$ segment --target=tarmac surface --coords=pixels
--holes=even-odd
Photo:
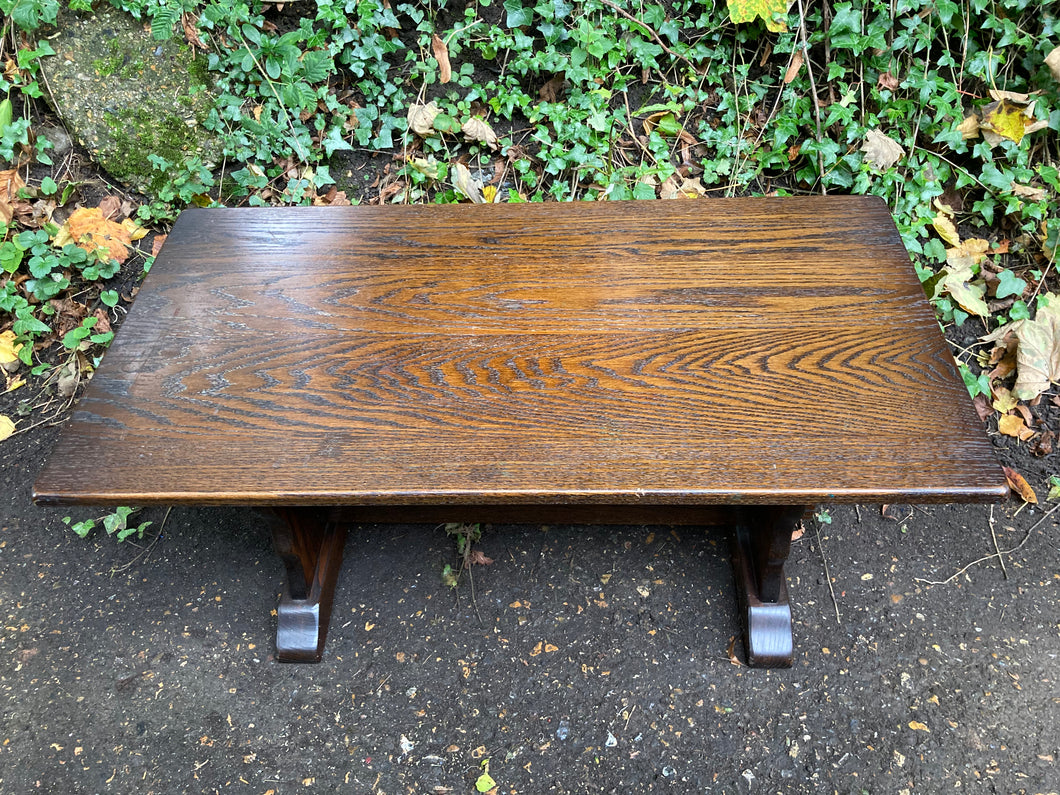
[[[276,606],[283,570],[253,512],[227,509],[150,509],[140,517],[154,522],[138,547],[97,533],[83,542],[61,522],[102,511],[34,508],[29,490],[58,429],[43,427],[0,446],[0,473],[8,500],[0,530],[0,793],[475,793],[492,779],[498,793],[672,792],[677,793],[1055,793],[1060,787],[1060,659],[1060,532],[1050,506],[896,506],[824,507],[830,522],[809,522],[786,568],[795,623],[796,664],[789,671],[744,668],[726,532],[683,527],[486,527],[477,548],[493,562],[475,567],[454,589],[443,581],[444,566],[459,566],[454,540],[435,526],[368,526],[350,531],[324,661],[318,665],[286,665],[273,661]]]

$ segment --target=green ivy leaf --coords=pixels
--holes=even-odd
[[[995,294],[997,299],[1002,299],[1011,295],[1022,296],[1028,284],[1023,280],[1017,277],[1009,269],[1004,269],[999,274],[999,283]]]

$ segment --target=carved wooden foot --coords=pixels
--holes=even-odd
[[[277,659],[282,662],[320,662],[327,633],[335,587],[341,563],[346,533],[345,528],[328,521],[324,513],[304,508],[271,510],[274,545],[286,568],[287,580],[278,608]]]
[[[766,507],[744,509],[737,525],[733,548],[733,565],[741,611],[746,616],[745,641],[748,664],[753,667],[791,667],[793,659],[792,622],[783,567],[789,551],[792,531],[805,512],[805,508],[799,507]]]

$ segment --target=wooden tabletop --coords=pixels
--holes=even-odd
[[[179,218],[126,319],[35,486],[40,503],[314,505],[573,503],[660,504],[983,501],[1005,496],[1005,481],[884,203],[872,198],[826,197],[605,203],[188,210]]]

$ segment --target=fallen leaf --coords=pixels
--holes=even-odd
[[[998,422],[999,430],[1002,434],[1025,441],[1033,437],[1034,431],[1026,427],[1021,416],[1010,414],[1006,414],[1001,417]]]
[[[108,220],[116,220],[121,210],[122,205],[122,201],[119,197],[113,196],[107,196],[99,202],[99,208],[104,218]]]
[[[665,199],[694,199],[706,195],[706,189],[702,184],[699,177],[679,179],[677,175],[672,175],[662,185],[660,189],[660,198]]]
[[[1052,76],[1055,81],[1060,82],[1060,45],[1052,50],[1050,52],[1044,59],[1045,64],[1049,67]]]
[[[0,202],[11,204],[19,200],[18,192],[21,188],[25,187],[25,183],[22,179],[17,168],[8,170],[0,171]]]
[[[481,550],[473,549],[468,560],[470,565],[491,565],[495,560],[486,556]]]
[[[97,208],[79,208],[72,213],[67,222],[67,227],[72,238],[80,247],[89,252],[101,251],[107,258],[123,263],[128,258],[128,247],[133,243],[129,231],[119,224],[105,218],[101,210]]]
[[[546,82],[539,90],[539,96],[542,101],[552,103],[558,102],[562,98],[565,85],[565,78],[563,72],[556,75]]]
[[[1018,404],[1018,400],[1011,394],[1010,390],[1003,387],[999,387],[993,391],[995,399],[992,404],[993,408],[1002,413],[1005,414],[1013,410]]]
[[[804,63],[804,58],[802,49],[796,49],[783,79],[784,84],[789,84],[794,80]]]
[[[456,190],[474,203],[485,203],[482,183],[472,177],[467,167],[460,163],[455,163],[452,167],[453,181],[453,185]]]
[[[802,538],[805,532],[805,526],[803,522],[799,522],[796,526],[792,533],[791,538],[792,541],[796,541]]]
[[[865,142],[860,150],[865,153],[865,161],[881,171],[886,171],[901,159],[905,154],[905,150],[894,140],[877,129],[870,129],[866,134]]]
[[[1022,400],[1030,400],[1048,389],[1051,383],[1060,380],[1060,297],[1053,297],[1049,304],[1040,308],[1034,320],[1026,320],[1019,324],[1016,333],[1019,342],[1017,350],[1017,378],[1012,391],[1013,395]]]
[[[434,101],[427,104],[412,104],[407,111],[407,121],[411,131],[421,137],[426,137],[434,132],[433,124],[434,119],[442,112]]]
[[[1007,481],[1011,490],[1019,496],[1026,502],[1034,504],[1038,504],[1038,499],[1034,491],[1022,475],[1015,470],[1007,466],[1003,466]]]
[[[1029,99],[1029,95],[1009,92],[991,91],[991,95],[1000,100],[985,107],[979,126],[987,141],[993,146],[999,142],[994,136],[1020,143],[1025,135],[1043,127],[1033,116],[1034,103],[1021,107]]]
[[[18,369],[19,361],[18,355],[23,346],[22,343],[16,342],[16,335],[11,329],[0,333],[0,365],[6,369],[13,370]],[[13,364],[15,367],[8,367]]]
[[[888,71],[881,74],[878,78],[878,88],[894,91],[900,87],[900,82],[898,78],[894,76],[891,72]]]
[[[959,236],[956,228],[952,220],[940,211],[932,220],[932,226],[943,240],[954,248],[960,244]]]
[[[1047,196],[1045,189],[1037,188],[1020,184],[1013,181],[1011,185],[1011,190],[1013,194],[1019,197],[1028,199],[1030,201],[1044,201]]]
[[[160,252],[167,237],[167,234],[157,234],[153,240],[151,255],[153,257],[157,257]]]
[[[1033,454],[1038,457],[1044,457],[1053,453],[1053,444],[1056,438],[1056,434],[1051,430],[1046,428],[1032,450]]]
[[[978,138],[980,134],[980,124],[977,116],[973,114],[965,117],[961,124],[957,127],[958,131],[962,133],[962,138],[966,140]]]
[[[989,308],[984,299],[986,288],[982,281],[973,281],[974,277],[970,265],[960,267],[949,265],[940,271],[940,278],[935,287],[935,293],[931,298],[938,298],[944,289],[966,311],[984,318],[990,316]]]
[[[973,404],[981,421],[985,422],[994,412],[993,408],[990,403],[984,395],[980,394],[973,399]]]
[[[998,102],[1005,101],[1009,101],[1019,105],[1027,105],[1030,101],[1032,95],[1027,93],[1010,91],[993,88],[988,90],[989,97]]]
[[[0,415],[0,442],[8,438],[14,434],[16,427],[14,422],[10,418],[5,415]]]
[[[432,180],[437,179],[440,173],[440,165],[433,156],[427,158],[415,157],[409,158],[409,165]]]
[[[439,66],[439,84],[445,84],[451,81],[452,73],[449,57],[448,48],[444,40],[436,34],[432,34],[432,51]]]
[[[987,240],[979,238],[969,238],[946,250],[947,262],[951,264],[957,264],[964,258],[970,258],[970,264],[979,265],[985,258],[987,253],[990,249],[990,245]]]
[[[462,125],[461,129],[468,141],[477,141],[485,144],[494,150],[498,150],[500,146],[498,137],[490,125],[482,119],[478,117],[473,117]]]
[[[909,728],[915,731],[921,731],[930,733],[929,728],[923,723],[915,720],[908,723]]]

